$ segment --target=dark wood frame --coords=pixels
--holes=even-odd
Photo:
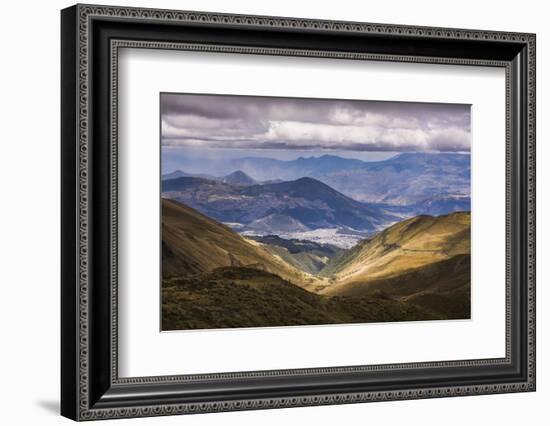
[[[268,408],[525,391],[535,391],[535,35],[527,34],[251,16],[81,5],[76,5],[61,12],[62,88],[62,171],[61,412],[64,416],[77,420]],[[116,207],[117,193],[116,150],[116,126],[117,50],[123,47],[228,51],[239,53],[332,57],[354,60],[376,60],[494,66],[506,68],[507,112],[507,347],[506,358],[374,366],[327,367],[322,369],[284,370],[187,376],[119,378],[117,366]]]

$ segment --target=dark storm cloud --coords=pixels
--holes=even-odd
[[[166,146],[190,146],[215,148],[226,147],[258,149],[346,149],[360,151],[430,151],[453,152],[470,150],[470,105],[448,104],[361,101],[215,95],[161,94],[162,143]]]

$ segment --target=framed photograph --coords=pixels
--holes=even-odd
[[[74,420],[86,420],[516,392],[535,391],[535,34],[115,7],[77,5],[61,11],[62,85],[62,342],[61,413]]]

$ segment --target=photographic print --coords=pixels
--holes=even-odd
[[[162,306],[160,328],[164,331],[179,330],[364,323],[402,321],[470,319],[470,261],[471,107],[465,104],[424,103],[197,94],[160,93]]]

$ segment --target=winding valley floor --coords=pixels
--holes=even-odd
[[[423,215],[400,221],[368,237],[349,249],[335,245],[269,235],[254,237],[241,235],[229,227],[186,205],[180,200],[162,199],[162,330],[172,330],[378,322],[447,319],[465,319],[470,317],[470,212],[459,212],[438,216]],[[342,199],[339,203],[348,202],[353,215],[341,215],[341,222],[362,220],[365,207]],[[387,213],[377,212],[379,219]],[[310,180],[301,183],[311,186]]]

